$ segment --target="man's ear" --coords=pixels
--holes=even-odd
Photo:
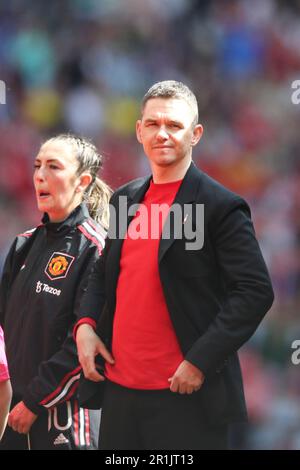
[[[137,139],[139,143],[142,143],[141,130],[141,120],[138,120],[136,123],[136,133]]]
[[[193,135],[191,141],[191,145],[194,146],[198,143],[201,138],[203,134],[203,126],[201,124],[197,124],[194,129],[193,131]]]
[[[84,192],[90,184],[92,181],[92,176],[88,173],[82,173],[79,178],[79,183],[76,189],[76,192]]]

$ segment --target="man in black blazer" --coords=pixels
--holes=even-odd
[[[84,400],[84,386],[99,383],[97,394],[102,411],[100,449],[215,449],[227,447],[228,425],[235,421],[245,420],[247,416],[240,368],[237,351],[252,335],[273,302],[273,292],[269,276],[255,236],[249,208],[246,202],[199,170],[192,161],[192,149],[200,140],[203,130],[199,123],[196,97],[184,84],[172,80],[154,84],[143,98],[141,118],[136,125],[137,136],[149,160],[153,175],[129,183],[115,192],[111,200],[111,224],[105,250],[92,275],[80,308],[82,317],[76,325],[76,335],[79,357],[87,382],[83,383],[81,394]],[[158,218],[157,209],[163,205],[165,209]]]

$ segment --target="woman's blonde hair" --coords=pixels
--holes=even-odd
[[[92,180],[84,194],[84,201],[86,202],[90,215],[93,219],[101,224],[104,228],[108,229],[109,219],[109,200],[112,192],[109,186],[97,176],[98,172],[102,167],[103,163],[103,156],[98,151],[96,147],[92,142],[85,138],[71,134],[61,134],[49,139],[46,143],[61,141],[65,142],[71,145],[74,150],[79,166],[78,165],[77,175],[81,175],[83,172],[87,172],[92,176]]]

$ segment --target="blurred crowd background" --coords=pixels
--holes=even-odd
[[[0,271],[14,235],[39,223],[32,184],[33,161],[42,140],[59,132],[71,131],[91,137],[105,157],[103,176],[114,189],[132,178],[148,174],[149,167],[135,136],[135,122],[139,114],[140,100],[147,89],[156,81],[174,79],[187,83],[196,93],[199,103],[199,114],[205,130],[203,139],[195,150],[194,159],[198,166],[225,185],[245,197],[251,206],[256,230],[274,285],[277,300],[255,335],[241,351],[242,361],[250,419],[249,425],[240,428],[233,438],[235,447],[253,449],[300,449],[300,365],[294,365],[291,360],[293,340],[300,339],[300,106],[292,103],[292,82],[300,78],[300,0],[259,0],[65,0],[12,0],[0,3],[0,78],[6,85],[6,103],[0,106]]]

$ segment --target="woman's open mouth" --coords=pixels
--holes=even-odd
[[[49,197],[50,195],[51,194],[45,191],[39,191],[38,195],[39,199],[45,199]]]

